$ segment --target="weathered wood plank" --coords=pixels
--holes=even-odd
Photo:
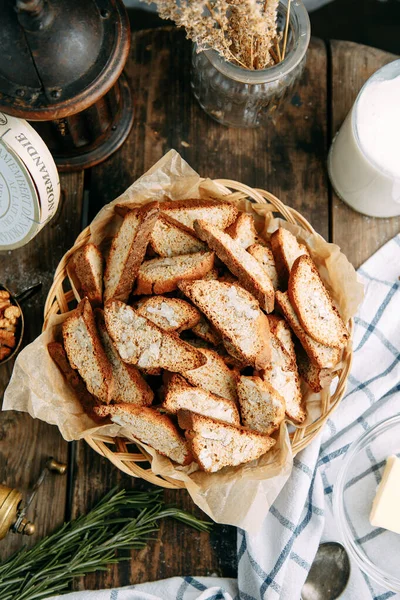
[[[42,281],[42,291],[24,305],[25,325],[24,345],[30,342],[40,333],[43,321],[43,306],[57,265],[63,254],[73,243],[81,228],[81,217],[83,194],[83,172],[61,175],[62,200],[58,213],[31,243],[22,248],[2,255],[0,259],[0,280],[16,294],[37,282]],[[55,427],[33,419],[28,414],[13,412],[0,412],[0,477],[1,483],[17,488],[24,493],[30,488],[37,478],[48,456],[53,456],[62,461],[67,461],[68,446]],[[66,477],[50,476],[44,483],[29,512],[29,516],[37,525],[36,534],[30,538],[10,534],[0,545],[0,558],[7,557],[24,543],[32,544],[63,521],[65,514],[67,481]],[[0,399],[10,378],[13,364],[8,363],[0,368]]]
[[[172,28],[135,33],[127,72],[135,98],[136,111],[133,129],[127,141],[118,153],[91,171],[90,209],[92,218],[102,205],[112,200],[170,149],[175,148],[203,176],[236,179],[253,186],[268,189],[302,212],[323,235],[328,236],[328,195],[325,168],[325,156],[327,145],[326,112],[326,53],[324,44],[318,40],[312,40],[306,70],[296,93],[283,114],[274,118],[267,127],[256,130],[227,129],[211,120],[201,109],[191,94],[190,77],[191,47],[182,34]],[[91,575],[78,585],[92,589],[140,582],[178,575],[236,575],[236,529],[216,526],[212,535],[199,534],[172,522],[163,524],[158,538],[140,553],[133,553],[131,564],[114,567],[106,574]],[[84,443],[80,443],[77,451],[73,514],[84,512],[107,490],[116,484],[130,488],[146,485],[122,475],[107,461],[98,456]],[[186,492],[167,491],[164,498],[199,514]]]
[[[377,49],[348,42],[332,41],[331,46],[332,67],[331,72],[332,104],[332,137],[336,134],[345,118],[363,84],[377,69],[396,58],[396,56]],[[333,241],[339,245],[355,267],[359,266],[382,245],[400,231],[400,217],[389,219],[380,219],[364,216],[354,211],[344,203],[332,191],[332,225]]]

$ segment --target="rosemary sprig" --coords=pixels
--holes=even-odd
[[[106,571],[108,566],[129,558],[126,554],[130,549],[142,549],[157,530],[161,519],[171,517],[200,531],[209,531],[210,523],[202,521],[180,509],[164,505],[159,491],[151,492],[129,491],[122,490],[118,492],[114,489],[109,492],[89,513],[61,526],[57,531],[41,540],[31,548],[23,548],[0,564],[0,600],[35,600],[47,598],[55,594],[67,593],[74,578],[96,571]]]

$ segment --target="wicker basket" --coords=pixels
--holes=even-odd
[[[113,438],[102,435],[93,435],[85,437],[86,442],[97,452],[111,461],[115,466],[128,475],[141,478],[161,487],[172,489],[185,488],[184,483],[170,478],[156,475],[151,471],[149,456],[144,449],[130,441],[122,438]],[[294,455],[306,447],[317,436],[327,420],[339,404],[345,393],[347,378],[351,365],[352,358],[351,343],[349,343],[343,354],[343,367],[339,374],[337,386],[333,394],[324,401],[321,407],[321,416],[309,425],[297,427],[291,435],[292,449]],[[295,210],[287,206],[269,192],[259,189],[254,189],[235,181],[219,179],[214,181],[221,193],[230,200],[250,199],[255,202],[268,205],[272,213],[278,213],[290,223],[298,225],[310,233],[316,233],[312,227],[304,217]],[[74,245],[63,258],[56,270],[53,283],[46,301],[44,313],[44,329],[46,329],[50,316],[69,311],[72,308],[68,305],[75,300],[72,290],[65,292],[63,284],[68,278],[66,267],[72,254],[89,240],[91,228],[87,227],[78,237]],[[351,320],[349,324],[351,340],[353,325]]]

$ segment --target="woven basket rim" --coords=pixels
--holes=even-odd
[[[113,438],[99,434],[93,434],[83,438],[95,451],[106,458],[122,471],[131,476],[144,479],[155,485],[170,489],[180,489],[186,487],[184,482],[169,477],[154,474],[151,469],[151,459],[145,448],[138,442],[134,442],[121,438]],[[321,414],[319,418],[312,422],[302,426],[295,426],[295,431],[290,434],[291,439],[293,456],[308,446],[318,435],[329,418],[339,405],[346,391],[347,379],[352,364],[352,344],[353,320],[349,319],[348,327],[350,334],[348,343],[343,353],[342,362],[342,368],[339,374],[336,388],[321,408]],[[288,222],[299,226],[309,233],[319,235],[301,213],[288,206],[271,193],[265,190],[251,187],[236,181],[228,179],[216,179],[212,181],[223,196],[232,201],[236,201],[249,198],[257,203],[269,206],[271,212],[278,212]],[[68,277],[66,269],[70,258],[74,252],[84,245],[90,237],[90,224],[79,235],[74,244],[62,258],[55,272],[54,279],[46,300],[44,311],[44,320],[43,331],[47,328],[50,316],[61,314],[69,311],[68,303],[72,301],[75,297],[72,290],[65,292],[63,288],[63,283]],[[137,447],[138,452],[129,452],[130,445]],[[139,463],[150,463],[150,468],[141,467]]]

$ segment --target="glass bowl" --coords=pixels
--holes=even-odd
[[[349,554],[366,574],[382,586],[396,592],[400,592],[400,535],[384,529],[372,526],[369,521],[373,501],[384,470],[387,458],[392,454],[400,456],[400,414],[379,423],[364,434],[351,446],[344,459],[334,488],[333,503],[334,514],[339,526],[345,546]]]

